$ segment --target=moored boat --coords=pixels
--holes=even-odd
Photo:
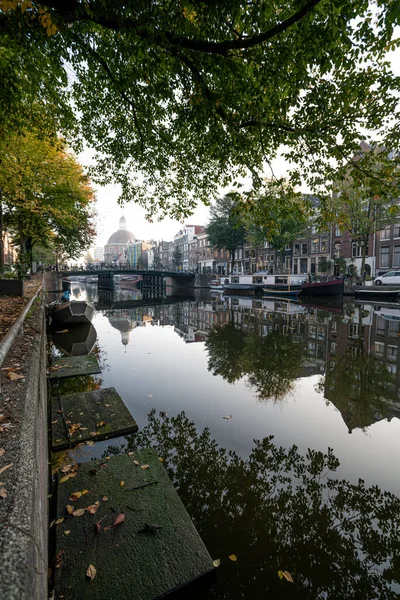
[[[68,302],[54,303],[48,307],[48,312],[52,320],[60,325],[64,325],[73,326],[91,322],[95,312],[95,306],[85,301],[74,301]]]
[[[264,272],[257,272],[250,275],[230,275],[228,279],[227,277],[223,286],[224,292],[229,289],[234,291],[227,292],[236,294],[245,293],[250,293],[251,289],[255,292],[265,293],[264,289],[286,292],[293,292],[300,289],[303,282],[307,279],[307,275],[276,274],[272,274]]]
[[[312,283],[303,283],[301,287],[300,294],[310,296],[339,296],[343,295],[344,283],[344,279],[336,279],[338,280],[324,281]]]
[[[369,288],[365,288],[361,289],[355,289],[355,300],[372,300],[390,302],[394,302],[398,300],[400,293],[400,289],[394,290],[379,289]]]
[[[286,289],[286,290],[271,288],[267,288],[263,287],[263,295],[267,297],[269,296],[285,298],[296,298],[298,295],[300,290],[299,288],[295,289]]]
[[[239,294],[248,295],[255,295],[255,286],[243,284],[228,283],[223,285],[223,293],[229,295],[233,294],[235,295]]]
[[[224,287],[223,289],[223,285],[220,280],[212,280],[209,285],[211,291],[217,292],[221,292],[222,294]]]

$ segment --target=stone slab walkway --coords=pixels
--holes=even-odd
[[[66,600],[154,600],[169,592],[213,571],[212,560],[156,453],[151,448],[101,461],[95,461],[80,465],[75,476],[59,482],[57,496],[57,510],[56,539],[55,598],[62,597]]]
[[[102,373],[99,364],[95,355],[90,354],[86,356],[74,356],[57,358],[52,363],[52,365],[49,370],[49,378],[51,379],[80,376],[79,375],[97,374]]]
[[[52,417],[51,421],[52,431],[52,446],[54,450],[61,450],[82,442],[90,440],[97,441],[138,431],[137,424],[119,395],[114,388],[104,388],[96,391],[79,393],[53,398],[52,403]]]

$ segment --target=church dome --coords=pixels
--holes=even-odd
[[[135,240],[133,233],[127,230],[126,219],[122,216],[119,222],[119,230],[113,233],[108,240],[107,245],[115,244],[122,245],[128,244],[130,242],[134,242]]]

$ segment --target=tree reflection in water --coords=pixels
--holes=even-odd
[[[284,598],[309,599],[392,599],[400,597],[391,589],[400,579],[400,499],[376,487],[366,488],[362,479],[356,484],[332,478],[339,464],[331,449],[325,454],[309,449],[305,457],[301,456],[295,446],[288,450],[275,446],[271,436],[254,442],[254,447],[248,459],[242,459],[234,452],[220,448],[207,429],[200,433],[184,413],[172,418],[161,412],[158,418],[152,410],[147,424],[139,434],[128,437],[130,449],[152,445],[163,459],[166,469],[212,556],[222,560],[217,582],[205,597],[212,599]],[[279,580],[278,569],[288,570],[293,576],[294,584]],[[232,563],[227,557],[234,552],[238,557],[238,563]]]
[[[291,337],[278,332],[272,332],[268,335],[262,337],[253,331],[246,333],[237,329],[232,323],[222,327],[216,327],[209,331],[205,344],[208,354],[208,369],[215,375],[220,375],[231,384],[247,374],[247,384],[256,394],[259,400],[264,400],[269,398],[280,399],[292,391],[294,387],[294,382],[300,375],[305,357],[304,345]]]

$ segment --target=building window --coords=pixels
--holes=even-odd
[[[285,250],[287,251],[291,250],[291,246],[290,244],[286,244],[285,246]]]
[[[314,235],[317,231],[317,229],[315,225],[314,224],[311,228],[311,234]]]
[[[394,246],[393,257],[393,267],[400,267],[400,245],[396,245]]]
[[[264,248],[269,248],[269,243],[270,242],[266,241],[264,243]]]
[[[388,346],[387,351],[387,358],[394,361],[397,360],[398,350],[397,346]]]
[[[324,239],[321,239],[321,252],[327,252],[328,250],[328,241],[325,237]]]
[[[353,242],[352,245],[352,257],[354,258],[358,258],[362,256],[362,248],[360,243],[358,242]]]
[[[376,323],[376,334],[379,335],[384,336],[385,334],[386,327],[386,323],[385,319],[381,316],[379,316]]]
[[[331,353],[336,353],[337,347],[337,343],[332,341],[330,345],[330,349]]]
[[[400,225],[394,225],[394,238],[400,238]]]
[[[337,237],[341,236],[341,232],[339,226],[337,225],[335,225],[335,233],[334,233],[336,237]]]
[[[291,263],[291,258],[289,257],[285,257],[285,269],[288,270],[290,269]]]
[[[299,243],[295,243],[294,246],[294,254],[295,256],[299,256],[300,254],[300,245]]]
[[[390,226],[380,231],[380,239],[382,240],[386,240],[390,239]]]
[[[319,238],[314,238],[312,241],[312,252],[314,253],[319,252]]]
[[[380,249],[380,267],[389,267],[389,246],[382,246]]]
[[[335,258],[339,258],[341,255],[341,243],[335,243],[334,250],[334,256]]]
[[[397,367],[396,365],[388,364],[387,367],[388,372],[393,375],[395,375],[397,372]]]
[[[385,347],[384,343],[379,342],[375,342],[375,356],[379,358],[380,358],[384,357],[384,351]]]

